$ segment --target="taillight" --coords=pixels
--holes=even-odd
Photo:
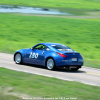
[[[55,52],[58,54],[62,57],[67,57],[67,56],[61,53]]]
[[[83,59],[82,55],[81,56]]]

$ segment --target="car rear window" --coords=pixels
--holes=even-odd
[[[72,49],[64,45],[51,45],[52,47],[60,51],[72,51]]]

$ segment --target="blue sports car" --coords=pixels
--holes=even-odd
[[[34,64],[38,65],[45,66],[50,70],[52,70],[58,67],[67,68],[65,69],[74,70],[78,70],[83,64],[83,58],[81,54],[77,52],[65,45],[57,43],[40,43],[30,48],[26,49],[21,49],[15,52],[14,56],[14,60],[17,64],[24,63]]]

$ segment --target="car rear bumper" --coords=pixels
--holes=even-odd
[[[83,64],[83,59],[76,61],[66,60],[58,61],[60,62],[56,63],[56,67],[60,67],[65,66],[63,67],[72,66],[82,66]]]

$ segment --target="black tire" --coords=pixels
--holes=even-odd
[[[15,56],[15,60],[16,64],[22,64],[22,55],[19,53],[18,52]]]
[[[46,62],[46,65],[47,69],[52,70],[56,69],[54,60],[52,58],[48,58]]]

